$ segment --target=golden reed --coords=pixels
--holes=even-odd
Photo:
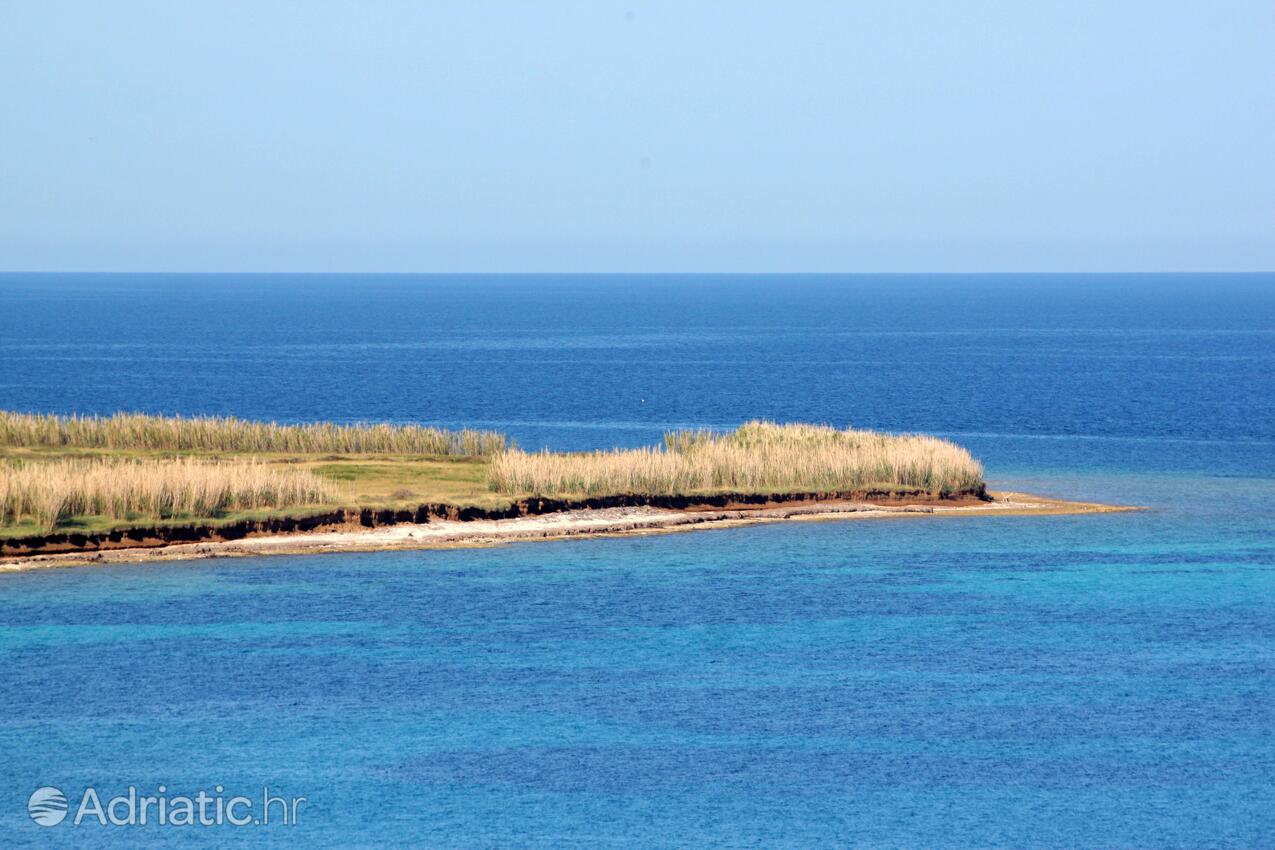
[[[164,417],[121,412],[108,417],[29,414],[0,411],[0,447],[59,447],[128,450],[325,453],[372,453],[465,456],[486,456],[506,449],[509,440],[501,433],[478,430],[451,431],[414,425],[314,423],[291,425],[244,420],[232,417]]]
[[[206,518],[223,511],[289,507],[331,503],[337,498],[323,480],[306,471],[272,467],[255,461],[204,461],[191,459],[143,460],[74,460],[0,462],[0,525],[32,520],[50,532],[60,520],[73,516],[100,515],[115,519],[160,518],[182,515]]]
[[[598,496],[624,493],[675,494],[698,492],[765,492],[850,490],[874,487],[915,487],[938,495],[978,491],[983,485],[983,468],[965,449],[949,441],[922,435],[895,435],[811,425],[752,421],[732,432],[684,431],[666,433],[664,447],[568,454],[509,450],[491,458],[489,484],[496,492],[550,495]]]

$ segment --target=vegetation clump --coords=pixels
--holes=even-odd
[[[53,447],[161,451],[270,452],[303,453],[370,453],[459,456],[488,456],[508,448],[508,437],[497,432],[469,429],[454,431],[422,426],[365,423],[345,425],[323,422],[292,425],[245,420],[232,417],[165,417],[121,412],[108,417],[31,414],[0,411],[0,447]]]
[[[623,493],[666,494],[725,492],[846,491],[873,488],[915,488],[939,495],[982,491],[983,467],[963,448],[948,441],[924,435],[894,435],[862,430],[839,430],[825,426],[752,421],[729,433],[705,430],[668,432],[663,447],[576,453],[526,452],[514,449],[492,456],[489,483],[497,492],[595,496]]]
[[[207,461],[188,459],[79,459],[0,463],[0,524],[14,524],[30,519],[49,532],[63,519],[74,516],[96,515],[119,519],[162,519],[180,515],[211,518],[224,511],[307,506],[331,502],[335,497],[329,485],[313,473],[248,461]]]

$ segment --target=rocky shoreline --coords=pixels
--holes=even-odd
[[[342,529],[365,529],[400,524],[423,524],[439,521],[501,520],[571,511],[642,507],[682,510],[721,509],[725,508],[754,509],[815,502],[868,502],[885,505],[909,503],[951,503],[986,500],[986,490],[937,496],[920,491],[865,490],[861,491],[805,492],[773,494],[728,493],[709,495],[651,495],[629,494],[573,500],[533,497],[520,499],[502,508],[484,508],[443,503],[428,503],[409,509],[342,508],[299,517],[277,517],[242,521],[220,525],[202,524],[146,526],[98,532],[60,532],[20,538],[0,538],[0,557],[152,547],[186,543],[242,540],[254,536],[308,533]]]
[[[1136,508],[1067,501],[1016,493],[981,494],[943,499],[890,495],[885,499],[845,498],[843,494],[784,494],[781,502],[774,496],[732,494],[653,505],[650,496],[636,504],[606,504],[611,501],[640,501],[637,497],[583,500],[594,505],[529,499],[506,508],[474,514],[461,509],[426,514],[424,522],[417,521],[418,512],[334,512],[313,518],[315,524],[305,528],[299,520],[285,532],[253,530],[238,537],[205,537],[187,541],[176,535],[169,542],[128,545],[126,535],[120,545],[89,549],[12,553],[0,558],[0,572],[48,567],[241,556],[488,546],[511,542],[683,531],[789,520],[861,519],[918,516],[1043,515],[1118,512]]]

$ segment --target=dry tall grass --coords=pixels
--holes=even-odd
[[[108,417],[28,414],[0,411],[0,447],[70,447],[127,450],[327,453],[377,453],[466,456],[485,456],[504,450],[509,442],[503,434],[478,430],[451,431],[414,425],[309,423],[301,425],[286,425],[237,419],[233,417],[163,417],[121,412]]]
[[[336,497],[321,479],[306,471],[274,468],[255,462],[214,462],[181,459],[175,460],[67,460],[0,463],[0,525],[33,520],[49,531],[61,520],[71,516],[102,515],[117,519],[145,517],[155,519],[180,515],[211,517],[222,511],[301,506],[332,502]]]
[[[708,431],[679,431],[666,434],[664,447],[568,454],[511,450],[491,458],[489,483],[497,492],[592,496],[627,493],[660,494],[725,491],[760,492],[853,490],[874,487],[916,487],[932,493],[969,492],[982,486],[983,468],[964,448],[947,441],[923,435],[894,435],[800,424],[786,425],[757,421],[725,434]]]

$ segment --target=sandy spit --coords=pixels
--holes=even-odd
[[[995,493],[991,502],[975,505],[942,506],[938,505],[884,506],[867,503],[819,503],[759,509],[719,510],[679,510],[639,507],[568,511],[502,520],[449,521],[439,520],[423,524],[397,524],[356,531],[337,531],[255,537],[241,540],[178,544],[160,547],[0,558],[0,573],[46,568],[232,557],[492,546],[517,542],[729,528],[766,522],[896,518],[903,517],[1050,515],[1122,512],[1139,508],[1059,500],[1019,493]]]

